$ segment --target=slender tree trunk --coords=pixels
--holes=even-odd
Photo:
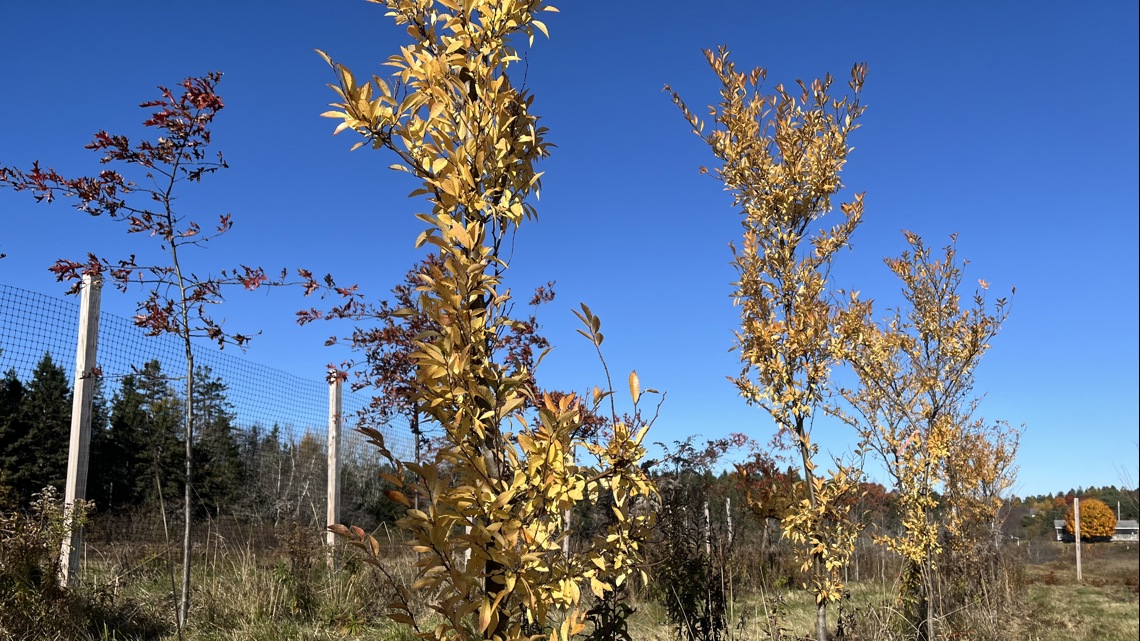
[[[814,513],[818,506],[818,499],[816,495],[813,481],[815,477],[811,462],[811,453],[809,449],[806,435],[803,416],[797,416],[795,429],[798,439],[805,484],[807,488],[810,506]],[[827,605],[826,600],[820,600],[816,606],[816,641],[828,641],[827,622]],[[817,553],[812,553],[812,566],[813,576],[817,579],[822,579],[826,571],[821,556]]]
[[[418,409],[418,404],[413,401],[412,405],[411,420],[411,429],[414,439],[414,457],[417,465],[422,464],[421,456],[421,438]],[[419,510],[420,506],[420,491],[414,493],[414,509]]]
[[[925,608],[925,637],[927,641],[934,641],[934,611],[933,588],[933,565],[930,551],[927,550],[923,575],[924,592],[923,597]]]
[[[488,477],[496,481],[502,481],[506,475],[499,453],[505,450],[510,445],[504,439],[499,425],[495,424],[489,428],[480,448]],[[488,598],[494,600],[505,588],[503,574],[505,567],[493,558],[486,561],[483,585]],[[483,316],[482,322],[489,322],[487,316],[491,313],[490,302],[485,292],[479,294],[473,301],[465,300],[460,306],[469,305],[471,323],[477,318]],[[481,350],[472,355],[471,361],[473,370],[477,371],[491,361],[494,348],[493,337],[489,336],[481,346]],[[487,630],[487,638],[505,637],[507,627],[509,623],[508,617],[500,615],[495,626]],[[491,413],[494,409],[490,402],[482,396],[476,396],[474,400],[481,413]],[[479,385],[488,389],[495,389],[494,381],[482,379]],[[485,264],[478,273],[479,278],[485,276]],[[483,523],[483,528],[487,527],[491,523]]]
[[[880,555],[880,581],[882,584],[886,584],[885,578],[886,574],[885,570],[886,556],[886,551],[883,546],[879,546]]]
[[[183,562],[179,614],[177,624],[180,632],[186,628],[190,604],[191,569],[192,561],[193,435],[194,407],[194,358],[191,341],[190,308],[187,286],[181,270],[176,238],[169,238],[172,263],[179,288],[181,321],[180,333],[183,343],[187,364],[186,379],[185,442],[184,530],[183,535]],[[170,229],[174,228],[173,214],[170,210],[170,190],[168,189],[165,202],[168,225]],[[172,177],[171,188],[174,183]]]
[[[186,392],[187,397],[185,435],[185,473],[183,554],[183,563],[178,625],[180,630],[186,627],[190,603],[192,540],[192,532],[193,426],[194,411],[193,392],[194,385],[193,374],[194,361],[192,351],[187,339],[186,352],[188,366]]]

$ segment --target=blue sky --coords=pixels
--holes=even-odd
[[[836,285],[885,302],[899,290],[881,260],[906,248],[900,230],[909,228],[939,248],[957,231],[959,255],[969,259],[965,282],[986,278],[995,296],[1017,286],[1009,319],[977,373],[985,417],[1027,425],[1021,446],[1019,495],[1120,483],[1121,469],[1136,477],[1138,453],[1138,330],[1137,3],[1130,1],[1086,3],[767,3],[719,0],[701,5],[676,2],[563,2],[528,55],[527,79],[556,148],[547,162],[538,220],[520,232],[508,282],[520,296],[553,279],[559,297],[540,316],[556,348],[539,371],[547,386],[582,390],[601,381],[600,367],[569,310],[584,300],[602,317],[609,366],[620,378],[636,367],[644,385],[669,392],[652,440],[746,432],[764,441],[773,433],[770,418],[740,401],[726,377],[739,371],[730,343],[737,316],[729,298],[733,276],[727,244],[739,234],[738,216],[718,182],[696,171],[713,160],[660,89],[668,82],[697,110],[716,99],[716,82],[700,50],[726,43],[741,67],[766,66],[771,84],[832,73],[843,79],[853,63],[867,61],[866,114],[843,178],[850,191],[866,191],[865,221],[832,272]],[[332,98],[330,70],[312,50],[320,47],[361,75],[383,72],[379,64],[405,40],[379,7],[356,0],[313,2],[48,2],[6,5],[1,30],[0,164],[25,166],[37,158],[69,175],[94,171],[96,155],[81,149],[97,129],[137,136],[144,113],[134,105],[155,95],[154,87],[217,69],[226,74],[218,90],[228,104],[215,123],[214,140],[233,168],[184,193],[183,203],[205,219],[232,212],[235,230],[192,259],[202,272],[241,263],[329,272],[382,297],[412,264],[422,202],[405,198],[414,184],[386,168],[392,158],[369,150],[348,151],[355,139],[331,135],[335,122],[317,117]],[[108,222],[2,191],[0,206],[0,282],[40,292],[63,293],[46,268],[58,257],[145,252],[146,243]],[[293,314],[308,303],[295,292],[233,293],[223,312],[233,330],[262,332],[245,357],[314,379],[345,354],[321,346],[325,337],[347,327],[295,327]],[[815,439],[838,452],[852,440],[846,430],[820,421]],[[129,316],[136,298],[108,293],[103,309]]]

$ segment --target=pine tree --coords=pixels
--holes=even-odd
[[[222,509],[233,508],[236,504],[242,484],[244,470],[237,441],[233,429],[234,414],[226,395],[227,387],[220,377],[213,377],[210,367],[202,366],[195,370],[194,400],[196,411],[194,432],[197,436],[195,446],[195,463],[198,479],[195,486],[196,498],[209,513],[216,514]]]
[[[147,476],[145,432],[149,428],[142,397],[138,389],[138,376],[128,375],[123,378],[120,390],[113,396],[104,431],[100,432],[92,431],[91,454],[88,482],[88,498],[94,502],[99,510],[110,511],[141,505],[148,489],[154,489],[153,475]]]
[[[180,495],[182,486],[179,471],[182,402],[162,372],[160,363],[153,359],[135,374],[124,376],[121,387],[112,400],[109,424],[91,469],[90,496],[99,505],[111,509],[159,505],[158,492],[160,487],[166,504]]]
[[[9,369],[0,381],[0,469],[8,471],[9,467],[6,462],[18,438],[26,429],[20,409],[25,394],[25,390],[14,369]]]
[[[106,439],[99,457],[100,464],[92,467],[91,472],[96,482],[92,490],[92,498],[96,504],[111,509],[139,505],[146,494],[146,486],[143,436],[147,422],[137,378],[134,374],[123,377],[120,391],[112,398],[111,417]]]
[[[25,389],[14,368],[8,370],[0,381],[0,508],[13,508],[16,498],[10,484],[10,479],[14,464],[11,460],[17,440],[27,430],[20,411]]]
[[[115,455],[110,438],[110,408],[104,393],[105,386],[103,378],[98,378],[96,382],[92,405],[92,416],[90,434],[89,464],[86,487],[86,499],[94,503],[97,510],[110,509],[111,491],[122,473],[121,469],[111,463]]]
[[[52,484],[62,492],[66,480],[67,454],[70,435],[71,409],[71,390],[66,372],[54,363],[49,353],[45,354],[34,371],[21,402],[19,413],[24,424],[5,463],[10,475],[9,480],[21,502],[30,502],[33,494]]]

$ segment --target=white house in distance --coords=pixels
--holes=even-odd
[[[1126,541],[1135,542],[1140,541],[1140,522],[1133,520],[1118,520],[1116,524],[1115,533],[1111,539],[1114,542]],[[1074,542],[1074,536],[1065,531],[1065,521],[1062,519],[1055,519],[1054,524],[1057,541],[1070,542]]]

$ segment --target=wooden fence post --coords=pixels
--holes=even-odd
[[[711,523],[709,507],[707,499],[703,503],[704,521],[704,532],[706,552],[706,556],[711,559],[712,553],[712,544]]]
[[[330,380],[329,395],[327,462],[327,525],[330,526],[339,522],[340,518],[341,483],[340,478],[340,449],[341,431],[343,422],[342,411],[342,379],[334,374]],[[335,561],[333,555],[333,549],[336,539],[336,535],[326,530],[326,542],[329,547],[329,561],[331,570]]]
[[[1081,532],[1080,517],[1079,498],[1074,498],[1074,517],[1076,562],[1077,576],[1078,582],[1082,582],[1081,545]]]
[[[62,542],[59,573],[59,580],[62,585],[73,586],[77,580],[80,550],[82,546],[82,526],[73,520],[75,502],[84,500],[88,471],[92,407],[95,389],[97,382],[96,361],[102,280],[96,276],[84,275],[83,280],[78,329],[75,375],[73,385],[73,400],[67,474],[65,488],[65,513],[67,520],[68,537]]]
[[[726,496],[725,501],[727,534],[727,541],[729,546],[733,545],[734,536],[731,507],[731,498]]]

